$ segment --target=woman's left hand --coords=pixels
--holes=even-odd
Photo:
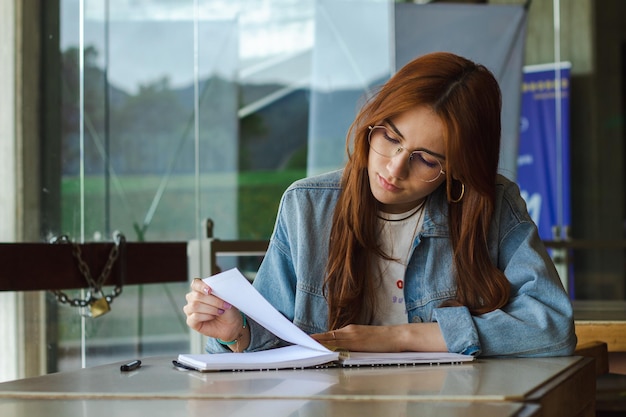
[[[316,340],[324,345],[352,351],[375,352],[429,351],[448,351],[437,323],[422,323],[418,324],[409,324],[382,326],[362,325],[352,324],[336,330],[310,335]]]

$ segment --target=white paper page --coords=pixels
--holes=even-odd
[[[213,294],[234,306],[278,337],[286,341],[320,351],[328,352],[329,350],[313,339],[281,314],[256,290],[237,268],[234,268],[204,279],[203,281],[212,288]]]
[[[242,354],[238,353],[200,354],[183,354],[179,355],[179,359],[182,363],[196,366],[201,369],[266,369],[296,367],[304,367],[311,366],[333,361],[338,358],[338,354],[330,351],[324,352],[299,345],[292,345],[279,348],[258,351]]]

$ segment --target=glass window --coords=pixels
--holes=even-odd
[[[60,158],[59,171],[45,179],[59,194],[48,197],[49,211],[59,213],[56,219],[50,216],[42,231],[47,237],[66,235],[74,242],[111,241],[113,232],[121,231],[129,242],[188,241],[205,239],[204,221],[211,218],[213,235],[221,239],[269,239],[281,193],[291,182],[306,175],[308,114],[308,82],[311,70],[314,9],[312,1],[190,1],[104,2],[61,0],[58,7],[60,67],[50,69],[61,82],[48,84],[49,94],[58,96],[62,104],[55,112],[61,121],[59,131],[47,132]],[[170,353],[189,350],[189,337],[182,309],[187,283],[128,285],[111,304],[111,312],[98,318],[84,317],[85,310],[49,300],[58,328],[55,347],[49,358],[61,370],[93,365],[140,354]],[[85,291],[66,291],[70,298],[85,298]]]
[[[621,312],[626,295],[626,213],[623,189],[626,181],[623,117],[625,100],[624,81],[624,30],[619,19],[626,11],[620,1],[573,2],[533,1],[520,21],[504,20],[522,1],[427,2],[405,2],[385,0],[50,0],[41,5],[41,74],[40,121],[41,189],[37,191],[40,206],[31,224],[38,224],[38,235],[45,242],[65,234],[73,243],[111,242],[117,230],[130,242],[202,242],[206,237],[206,220],[211,219],[214,238],[262,240],[270,238],[281,193],[296,179],[341,167],[345,159],[345,135],[359,106],[405,61],[428,50],[474,48],[476,55],[469,55],[495,69],[505,90],[502,172],[514,178],[517,169],[517,143],[521,66],[567,62],[570,68],[568,90],[570,153],[568,175],[572,195],[561,203],[571,208],[571,224],[559,225],[567,242],[552,242],[555,258],[574,301],[612,301]],[[112,300],[111,311],[97,318],[86,317],[87,310],[60,302],[48,291],[35,294],[12,293],[2,304],[6,330],[25,324],[39,335],[29,354],[45,358],[46,367],[32,372],[54,372],[146,355],[177,354],[190,349],[190,335],[182,312],[188,277],[172,277],[172,282],[124,286],[121,294]],[[201,270],[202,243],[190,251],[190,274]],[[220,265],[254,267],[260,259],[220,258]],[[492,5],[500,17],[479,23],[471,18]],[[501,52],[509,47],[524,54],[508,55],[509,61],[500,63]],[[86,299],[87,290],[67,290],[69,298]],[[99,276],[103,266],[91,264],[92,275]],[[492,45],[486,36],[502,33]],[[14,357],[17,343],[5,351]],[[427,20],[419,20],[427,9],[431,14]],[[105,295],[115,290],[106,285]],[[30,21],[16,23],[26,27]]]

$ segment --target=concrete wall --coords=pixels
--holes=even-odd
[[[0,177],[0,242],[15,242],[36,240],[38,236],[39,219],[39,136],[38,132],[39,118],[39,27],[31,22],[38,22],[39,2],[35,0],[4,0],[0,4]],[[43,374],[46,370],[45,305],[43,293],[8,293],[0,291],[0,351],[6,360],[0,361],[0,381]]]

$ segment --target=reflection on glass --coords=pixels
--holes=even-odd
[[[116,1],[60,0],[61,98],[60,196],[52,196],[60,207],[60,222],[43,231],[48,236],[67,234],[75,241],[110,241],[113,231],[120,230],[129,241],[185,241],[203,237],[202,220],[212,218],[215,236],[224,239],[268,239],[280,196],[288,184],[305,175],[308,119],[307,93],[313,32],[313,1],[250,1],[188,0]],[[188,349],[188,332],[181,311],[187,284],[127,287],[111,306],[111,311],[97,319],[84,318],[78,308],[60,306],[50,298],[50,323],[58,322],[58,336],[51,339],[51,356],[61,369],[107,362],[131,355],[168,352],[177,354]]]
[[[63,231],[75,236],[84,227],[86,240],[107,239],[111,230],[122,230],[130,240],[184,240],[195,236],[197,228],[197,186],[201,181],[211,196],[205,203],[207,211],[232,212],[237,197],[233,191],[237,166],[237,100],[236,73],[238,62],[237,26],[234,20],[199,20],[185,4],[172,16],[166,16],[157,1],[154,8],[132,3],[113,3],[107,8],[90,6],[91,2],[86,2],[83,34],[69,28],[81,22],[77,12],[78,1],[64,2],[63,15],[68,24],[61,36],[65,70],[62,77],[67,88],[64,95],[67,109],[62,115],[65,129],[63,133]],[[79,52],[77,48],[81,34],[84,40],[84,109],[76,109],[80,78],[76,77]],[[80,145],[77,139],[82,128],[85,138],[83,155],[77,152]],[[85,207],[84,225],[77,224],[78,214]],[[77,125],[81,119],[75,116],[82,111],[84,126]],[[225,208],[212,206],[217,201]],[[81,180],[85,188],[77,186]]]

